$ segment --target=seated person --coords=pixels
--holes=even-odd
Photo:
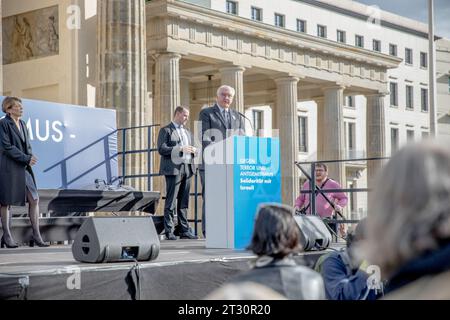
[[[300,244],[301,234],[297,224],[294,218],[294,209],[288,206],[276,204],[266,204],[261,206],[258,210],[251,243],[247,249],[251,250],[258,256],[252,269],[232,279],[230,283],[251,282],[263,285],[271,289],[289,299],[309,300],[325,299],[323,281],[320,274],[305,266],[297,265],[291,256],[300,250]]]
[[[379,292],[375,289],[369,288],[368,283],[369,276],[363,269],[363,262],[358,251],[358,246],[365,237],[365,230],[366,220],[362,219],[358,224],[353,233],[349,233],[347,237],[347,246],[344,250],[334,252],[324,255],[322,259],[319,259],[316,265],[316,271],[320,272],[324,281],[326,298],[330,300],[375,300],[381,292]]]

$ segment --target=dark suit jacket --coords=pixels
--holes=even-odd
[[[201,137],[203,152],[207,146],[214,142],[217,142],[227,138],[227,128],[225,124],[225,120],[223,117],[217,104],[214,105],[214,106],[206,108],[201,111],[199,115],[199,119],[202,125],[202,137]],[[229,110],[231,118],[231,130],[240,130],[240,134],[245,135],[245,127],[244,118],[235,110],[230,108]],[[200,169],[203,170],[204,166],[202,162]],[[215,129],[217,130],[210,130]]]
[[[24,141],[14,121],[11,117],[7,116],[0,120],[0,203],[4,205],[11,205],[24,206],[26,202],[25,171],[27,169],[34,178],[33,172],[29,163],[32,156],[32,150],[26,125],[24,121],[20,120]]]
[[[182,161],[183,153],[181,150],[182,145],[180,137],[175,127],[172,122],[164,127],[160,129],[158,137],[157,145],[158,151],[161,156],[160,167],[159,173],[163,175],[177,175],[180,173],[180,169],[184,162]],[[188,166],[191,175],[195,172],[194,160],[194,155],[192,155],[192,158]],[[191,132],[186,128],[185,129],[189,141],[189,145],[193,145],[193,140]]]

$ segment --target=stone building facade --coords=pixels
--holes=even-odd
[[[245,114],[265,136],[277,134],[281,139],[283,202],[292,204],[300,189],[300,174],[293,161],[347,159],[388,156],[402,144],[412,139],[419,139],[429,131],[427,58],[428,50],[426,26],[414,21],[347,0],[284,0],[275,2],[267,0],[192,0],[188,1],[162,0],[37,0],[2,0],[3,21],[23,21],[24,13],[36,23],[30,26],[41,32],[31,35],[33,42],[42,42],[47,51],[45,56],[27,56],[18,62],[3,64],[3,93],[29,98],[90,106],[114,108],[118,111],[118,127],[169,123],[176,106],[182,104],[191,107],[192,128],[202,107],[213,103],[216,89],[223,83],[237,88],[234,107]],[[351,161],[330,166],[330,175],[347,187],[370,187],[375,171],[382,165],[380,161]],[[367,201],[366,194],[354,194],[348,213],[364,215]],[[127,164],[127,173],[139,174],[146,165],[146,158],[133,156]],[[139,131],[129,135],[135,149],[146,147],[146,133]],[[9,27],[2,32],[9,40],[16,31]],[[155,178],[153,188],[158,191],[163,188],[162,182]],[[56,20],[59,28],[51,27]],[[53,20],[47,8],[52,8]],[[157,168],[157,159],[152,167]]]

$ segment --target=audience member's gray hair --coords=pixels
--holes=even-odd
[[[231,93],[233,96],[234,98],[235,93],[235,89],[232,87],[227,85],[224,85],[220,86],[217,90],[217,96],[220,96],[221,92],[225,89],[229,89]]]
[[[434,141],[427,141],[417,144],[409,145],[397,152],[387,164],[378,177],[374,194],[369,204],[368,221],[368,239],[367,243],[368,257],[371,263],[379,266],[383,274],[389,277],[398,268],[412,259],[418,257],[426,251],[435,249],[439,247],[439,240],[450,239],[450,150]]]

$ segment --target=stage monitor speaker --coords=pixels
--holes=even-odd
[[[303,251],[309,251],[314,249],[318,250],[322,250],[327,249],[333,239],[330,232],[325,224],[319,216],[309,215],[295,215],[295,219],[302,235],[301,245],[303,246]]]
[[[75,259],[80,262],[96,263],[107,262],[134,261],[148,261],[156,259],[159,253],[160,247],[160,242],[153,221],[152,217],[90,217],[81,226],[76,235],[72,248],[72,252]]]

